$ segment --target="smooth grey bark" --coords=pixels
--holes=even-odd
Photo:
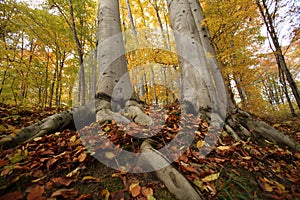
[[[152,119],[142,111],[142,105],[140,105],[139,100],[135,93],[131,84],[127,67],[127,62],[125,56],[125,49],[123,41],[122,34],[119,10],[119,0],[98,0],[98,14],[97,57],[99,70],[99,74],[97,88],[97,94],[104,94],[110,97],[112,101],[119,102],[124,102],[124,105],[119,105],[116,107],[112,108],[111,103],[108,101],[102,103],[97,109],[97,113],[96,117],[97,121],[110,120],[114,120],[114,114],[112,111],[118,111],[122,107],[127,111],[131,119],[140,124],[149,125],[153,123]],[[126,120],[125,116],[121,120],[127,121]]]
[[[205,200],[199,189],[195,185],[190,183],[187,178],[177,170],[174,166],[170,165],[171,161],[161,155],[161,153],[152,147],[151,142],[147,140],[142,143],[141,147],[141,151],[143,154],[147,154],[151,155],[151,159],[150,156],[146,156],[139,158],[139,162],[147,165],[147,168],[155,168],[158,166],[168,166],[161,169],[155,171],[156,174],[162,181],[165,184],[169,191],[175,195],[176,199],[183,200],[189,199],[190,200]]]
[[[199,17],[201,9],[191,8],[192,4],[187,1],[181,0],[167,0],[170,16],[172,26],[175,32],[175,37],[178,55],[179,55],[179,66],[181,67],[182,73],[183,96],[182,96],[180,101],[187,102],[194,107],[188,106],[188,110],[194,110],[191,112],[197,112],[201,110],[210,108],[221,112],[219,112],[224,118],[224,104],[226,104],[227,98],[224,85],[224,82],[216,63],[215,59],[206,49],[210,49],[204,46],[210,43],[208,37],[201,33],[199,33],[200,29],[197,27],[201,24],[197,24],[196,21]]]

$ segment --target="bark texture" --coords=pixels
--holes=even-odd
[[[155,149],[151,145],[151,141],[147,140],[142,143],[141,148],[141,152],[152,156],[145,156],[140,158],[139,162],[147,165],[147,168],[151,166],[154,170],[158,166],[167,166],[155,171],[157,176],[166,186],[170,192],[174,194],[177,199],[182,200],[187,200],[185,199],[194,200],[200,200],[205,198],[203,196],[196,186],[187,179],[173,166],[169,164],[172,163]]]

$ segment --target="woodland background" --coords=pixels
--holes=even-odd
[[[1,0],[0,5],[0,142],[7,140],[6,136],[16,137],[22,128],[40,121],[51,115],[79,104],[83,104],[94,98],[97,79],[97,68],[95,52],[97,4],[97,0],[41,0],[37,1],[21,0]],[[209,28],[211,41],[215,49],[216,57],[232,101],[242,109],[267,122],[299,143],[300,133],[299,107],[285,75],[279,69],[277,63],[279,53],[283,54],[289,70],[298,87],[300,76],[300,1],[286,0],[200,0],[205,16],[203,25]],[[79,133],[68,129],[35,138],[14,148],[0,148],[0,199],[25,199],[29,200],[60,199],[174,199],[174,195],[152,173],[134,174],[114,170],[97,161],[83,144]],[[151,129],[141,128],[135,123],[126,124],[105,123],[100,126],[99,133],[103,132],[112,142],[134,152],[140,152],[141,141],[132,139],[122,128],[133,135],[141,131],[146,133],[158,131],[157,149],[172,139],[179,128],[177,121],[181,117],[177,100],[180,92],[180,69],[178,65],[175,43],[165,0],[120,0],[120,14],[129,71],[134,88],[139,97],[149,105],[144,111],[157,121],[164,117],[166,123],[155,126]],[[205,199],[300,199],[300,178],[299,174],[300,153],[262,138],[258,138],[249,130],[251,136],[237,140],[229,133],[222,130],[217,145],[204,159],[194,155],[205,144],[204,140],[209,129],[209,124],[203,119],[199,125],[196,118],[189,116],[183,116],[184,122],[198,124],[195,139],[189,148],[172,164],[196,187],[202,192]],[[266,24],[258,8],[258,2],[265,2],[270,15],[268,20],[275,29],[274,33],[278,40],[281,52],[277,49],[266,30]],[[113,149],[106,149],[105,157],[113,160],[115,155]],[[130,51],[137,43],[148,48]],[[85,127],[88,132],[95,129],[95,123]],[[99,148],[106,148],[103,143]]]
[[[0,34],[1,38],[0,63],[0,101],[5,104],[9,104],[19,107],[37,107],[41,108],[52,107],[60,108],[72,106],[78,102],[79,90],[78,76],[84,77],[84,92],[86,101],[90,99],[95,89],[95,54],[97,2],[92,0],[54,1],[55,0],[30,2],[11,0],[5,0],[0,2]],[[298,109],[291,91],[285,80],[280,80],[272,43],[267,36],[265,24],[260,14],[255,1],[245,0],[232,0],[228,1],[216,0],[201,0],[205,15],[204,23],[208,26],[218,62],[233,100],[243,109],[260,116],[285,114],[290,112],[295,113]],[[177,97],[177,92],[179,88],[179,69],[175,52],[175,44],[165,1],[161,0],[152,0],[148,1],[138,0],[127,1],[121,0],[120,3],[122,28],[124,32],[125,45],[128,50],[135,42],[133,35],[138,35],[140,44],[155,43],[158,48],[147,48],[141,49],[134,54],[129,51],[126,55],[132,82],[141,99],[150,104],[155,103],[172,103]],[[282,50],[289,69],[295,80],[299,86],[299,44],[299,1],[267,1],[269,8]],[[81,64],[84,68],[84,72],[79,73]],[[284,85],[287,85],[287,93],[284,92]]]

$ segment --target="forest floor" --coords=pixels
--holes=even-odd
[[[157,179],[154,173],[128,173],[111,169],[94,158],[82,143],[82,138],[78,132],[67,130],[45,136],[10,149],[0,151],[0,200],[15,200],[24,199],[31,200],[54,199],[151,199],[174,199],[173,195],[169,193],[163,183]],[[197,129],[194,141],[187,150],[173,164],[192,182],[202,191],[206,199],[300,199],[300,153],[294,152],[285,147],[280,147],[263,139],[258,144],[250,139],[243,141],[237,142],[227,133],[223,131],[219,137],[217,146],[205,157],[199,157],[197,149],[204,145],[204,140],[209,128],[206,122],[190,116],[181,116],[178,106],[174,105],[165,109],[159,108],[146,109],[146,112],[158,122],[155,127],[142,128],[143,132],[157,132],[154,139],[159,141],[157,148],[161,147],[172,140],[180,128],[177,122],[182,121],[186,126],[200,123]],[[17,134],[20,129],[57,112],[54,108],[42,111],[34,109],[18,109],[5,105],[0,106],[0,139],[12,134]],[[88,131],[98,129],[97,131],[105,134],[107,138],[115,144],[133,152],[139,153],[141,140],[131,137],[139,133],[140,127],[132,123],[126,125],[113,123],[94,126],[95,124],[84,128]],[[285,133],[300,143],[300,118],[279,117],[270,117],[262,119],[274,127]],[[117,152],[110,148],[110,152],[103,155],[112,160]],[[84,137],[85,142],[92,142],[92,135]],[[95,145],[101,148],[106,145],[98,141]]]

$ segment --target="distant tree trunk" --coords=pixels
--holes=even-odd
[[[155,11],[158,22],[160,27],[161,35],[163,39],[164,48],[167,49],[169,49],[167,42],[167,40],[165,36],[163,25],[159,12],[159,9],[158,0],[152,0],[154,1],[150,1],[150,2],[153,7]]]
[[[126,0],[126,4],[128,12],[128,16],[130,20],[131,29],[133,38],[134,38],[135,45],[138,45],[139,42],[138,42],[136,29],[135,26],[133,19],[133,18],[130,5],[129,0]]]
[[[270,44],[270,48],[271,47],[275,57],[278,66],[278,70],[282,72],[286,78],[288,82],[296,101],[299,109],[300,109],[300,95],[299,90],[288,68],[280,45],[279,42],[278,36],[274,26],[274,19],[272,16],[272,14],[274,15],[278,13],[272,13],[269,12],[269,8],[266,2],[266,0],[256,0],[256,3],[262,16],[262,17],[267,28],[268,34],[270,35],[272,43],[274,47],[274,50]],[[279,8],[273,8],[276,10]]]
[[[86,101],[86,91],[85,87],[86,85],[85,81],[84,64],[84,53],[83,44],[80,42],[79,37],[77,33],[77,30],[75,20],[72,0],[68,0],[69,7],[70,19],[68,19],[66,15],[63,11],[61,7],[54,1],[56,0],[52,0],[52,1],[54,5],[59,11],[64,18],[69,27],[73,34],[73,37],[76,45],[77,55],[78,53],[79,67],[80,65],[79,72],[79,83],[78,100],[80,105],[84,105]]]
[[[285,76],[282,71],[279,71],[280,82],[282,85],[283,90],[289,106],[291,113],[292,116],[295,117],[297,116],[293,107],[291,100],[289,96],[288,89],[287,89]]]
[[[158,104],[158,99],[156,91],[156,88],[155,75],[154,71],[153,66],[150,66],[151,72],[151,85],[153,89],[154,100],[155,104]]]
[[[244,108],[245,107],[247,106],[247,98],[246,93],[242,85],[241,86],[242,82],[239,77],[238,77],[234,75],[234,80],[236,84],[236,87],[238,91],[240,99],[241,99],[241,102]]]

